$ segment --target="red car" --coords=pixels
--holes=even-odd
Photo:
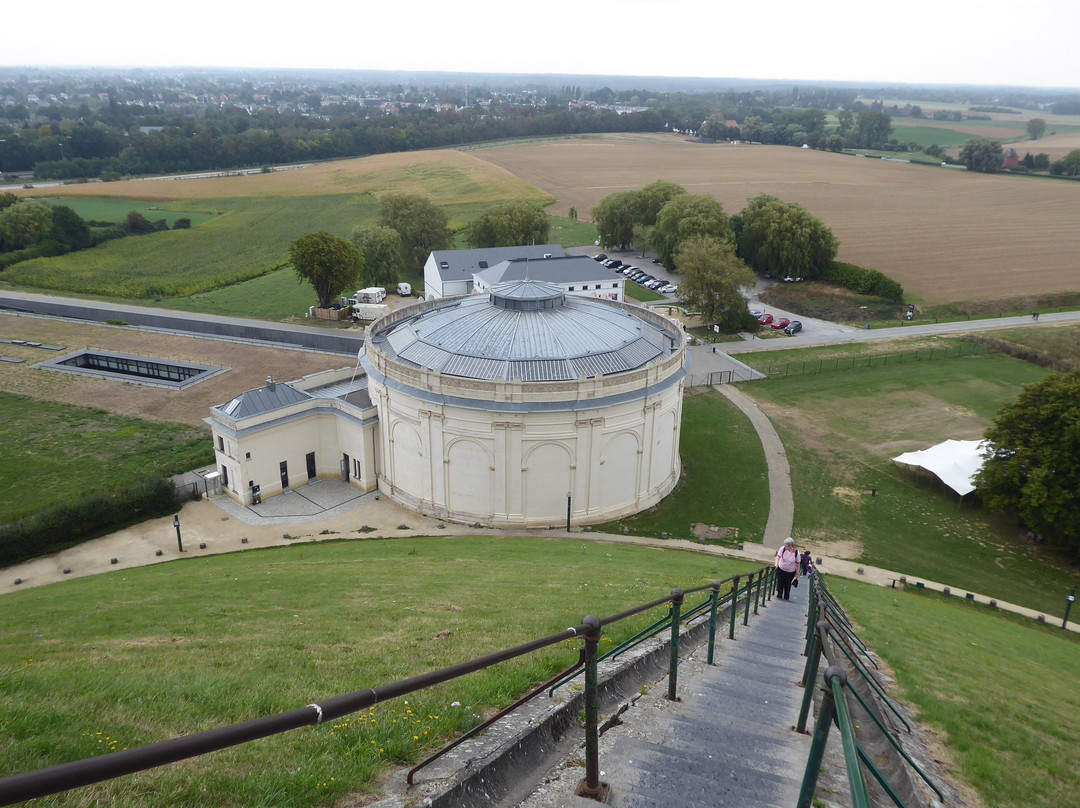
[[[774,319],[773,315],[766,313],[758,318],[758,322],[763,325],[768,325],[772,323]]]
[[[779,330],[787,327],[791,322],[789,318],[783,317],[771,323],[772,328]]]

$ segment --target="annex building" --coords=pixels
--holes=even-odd
[[[682,329],[662,315],[625,303],[569,293],[561,284],[521,279],[493,282],[483,293],[429,300],[397,310],[372,324],[357,368],[344,368],[285,383],[272,381],[211,409],[210,424],[224,489],[243,504],[251,503],[255,490],[264,498],[324,476],[345,480],[365,491],[377,489],[410,508],[445,519],[488,525],[545,526],[565,523],[588,524],[617,518],[651,507],[671,491],[680,476],[679,443],[684,379],[688,360]]]

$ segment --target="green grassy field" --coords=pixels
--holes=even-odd
[[[5,447],[0,457],[0,522],[91,490],[105,481],[118,483],[156,473],[178,473],[213,461],[212,449],[203,430],[177,424],[154,423],[110,414],[102,410],[46,402],[0,392],[0,444]]]
[[[187,217],[194,227],[212,219],[216,214],[206,210],[192,207],[189,203],[167,203],[149,204],[143,201],[106,198],[74,197],[61,197],[42,200],[47,204],[68,206],[86,221],[121,223],[125,221],[129,212],[134,211],[142,214],[151,222],[164,219],[171,229],[179,217]]]
[[[9,774],[143,744],[297,708],[333,696],[396,681],[564,630],[588,614],[607,616],[668,594],[674,586],[691,587],[757,568],[751,564],[693,554],[568,540],[435,538],[370,541],[354,539],[171,562],[5,595],[0,617],[0,771]],[[576,660],[578,643],[570,642],[317,728],[307,728],[47,800],[54,806],[316,806],[342,804],[346,794],[377,791],[382,776],[478,722],[476,716],[511,702],[522,690]],[[662,609],[605,629],[602,650],[659,616]]]
[[[1076,686],[1076,664],[1080,656],[1080,638],[1057,627],[1043,626],[940,595],[884,590],[832,577],[828,586],[861,627],[860,634],[893,669],[903,698],[915,706],[921,720],[934,727],[958,764],[959,772],[978,792],[987,808],[1055,808],[1075,804],[1080,788],[1080,745],[1076,744],[1075,727],[1080,717],[1080,691]]]
[[[892,463],[891,458],[905,451],[930,446],[948,438],[979,439],[1001,406],[1015,399],[1022,385],[1042,378],[1047,371],[999,353],[971,358],[886,366],[754,382],[740,388],[764,406],[781,436],[790,462],[796,503],[794,535],[828,554],[830,545],[842,541],[845,553],[867,563],[1055,614],[1062,612],[1066,590],[1080,578],[1068,565],[1069,560],[1049,548],[1026,545],[1016,522],[990,513],[969,496],[965,503],[936,479]],[[807,355],[859,351],[858,345],[835,349],[807,349]],[[766,358],[759,355],[748,359],[761,365]]]
[[[374,220],[377,208],[369,195],[342,195],[338,196],[217,199],[187,205],[202,209],[214,209],[222,212],[195,229],[157,233],[107,242],[99,247],[49,259],[36,259],[18,264],[4,271],[4,281],[56,291],[71,291],[123,299],[142,300],[185,296],[220,288],[264,274],[286,263],[288,245],[305,232],[322,229],[346,238],[354,225]]]
[[[673,493],[652,509],[636,516],[603,526],[598,529],[619,533],[626,526],[632,534],[659,537],[666,532],[673,538],[695,540],[694,525],[725,527],[729,532],[726,537],[711,542],[733,546],[741,540],[760,542],[768,515],[769,493],[762,446],[753,427],[737,408],[714,390],[705,390],[686,397],[684,403],[680,449],[683,465],[683,478]]]
[[[920,125],[914,122],[908,123],[893,118],[893,130],[890,137],[904,144],[914,142],[921,148],[925,148],[933,144],[946,148],[952,146],[963,146],[973,135],[946,128]],[[1017,130],[1018,135],[1024,132],[1022,125]]]

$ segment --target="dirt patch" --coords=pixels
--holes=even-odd
[[[227,367],[228,371],[181,391],[119,381],[82,377],[74,374],[36,368],[34,364],[57,358],[57,353],[27,346],[4,345],[4,355],[27,360],[22,364],[4,364],[0,370],[0,390],[50,401],[100,408],[110,412],[158,422],[178,422],[202,427],[210,406],[226,403],[241,392],[261,387],[268,376],[284,381],[349,364],[348,357],[136,330],[128,327],[98,325],[0,312],[0,337],[64,346],[65,351],[90,348]]]
[[[608,193],[639,188],[660,178],[679,183],[692,193],[707,194],[719,200],[729,214],[741,211],[749,198],[764,192],[804,205],[833,229],[840,242],[839,259],[879,270],[902,284],[909,295],[929,303],[1042,294],[1076,289],[1076,274],[1069,259],[1073,252],[1073,213],[1080,198],[1080,183],[1039,181],[1000,175],[987,175],[775,146],[701,146],[672,135],[648,137],[597,137],[505,146],[477,151],[476,156],[503,167],[556,197],[553,212],[565,214],[572,205],[585,217]],[[1048,139],[1037,142],[1042,151]]]
[[[700,539],[709,539],[738,538],[738,527],[722,527],[700,523],[693,523],[692,528],[693,535]]]

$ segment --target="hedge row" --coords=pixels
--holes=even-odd
[[[0,526],[0,565],[10,565],[56,552],[115,529],[141,521],[175,512],[180,502],[180,496],[172,480],[162,475],[134,482],[112,489],[91,492],[69,502],[60,503]]]
[[[876,296],[895,303],[901,303],[903,299],[903,289],[899,283],[890,279],[876,270],[868,269],[845,263],[833,262],[826,272],[824,278],[827,282],[848,289],[857,293]]]

